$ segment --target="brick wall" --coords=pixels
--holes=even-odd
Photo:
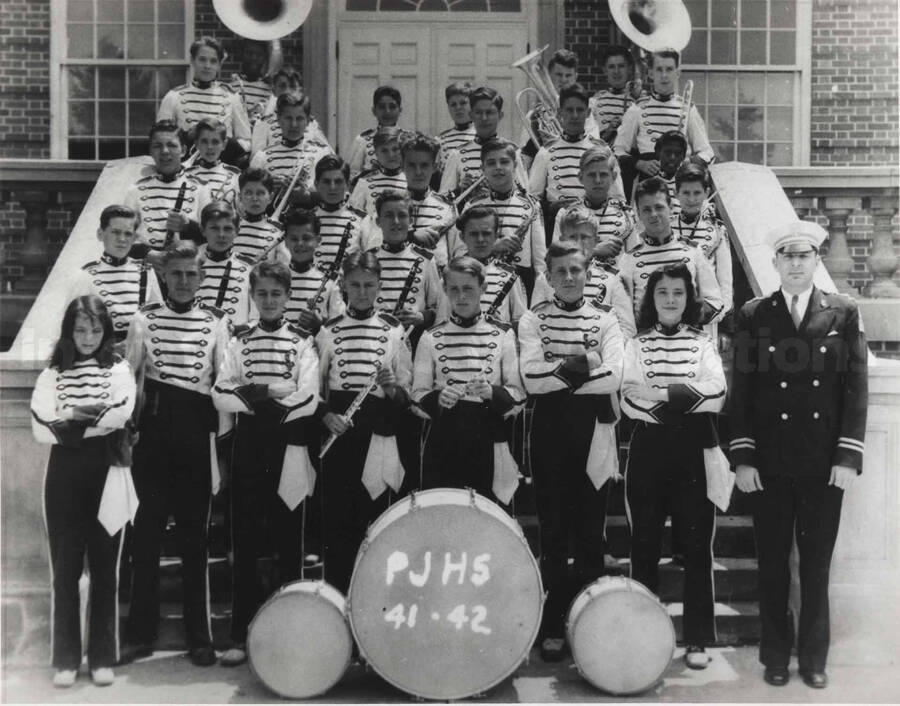
[[[600,55],[604,47],[621,40],[611,19],[607,3],[600,0],[564,0],[565,26],[564,33],[565,47],[575,52],[579,59],[579,82],[592,93],[606,86],[600,61]]]
[[[815,0],[813,8],[812,49],[812,77],[811,165],[897,164],[898,155],[898,63],[897,59],[898,21],[897,3],[892,0]]]
[[[50,153],[49,63],[50,59],[50,0],[4,0],[0,5],[0,156],[23,158],[48,158]]]

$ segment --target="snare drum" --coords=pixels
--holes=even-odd
[[[509,676],[526,657],[539,629],[543,600],[539,568],[516,521],[497,505],[469,490],[435,489],[412,494],[389,508],[372,524],[357,557],[350,588],[349,609],[351,627],[362,656],[383,679],[414,696],[439,700],[460,699],[485,691]]]
[[[603,577],[586,587],[575,599],[569,611],[567,626],[567,636],[576,666],[584,678],[598,688],[615,695],[635,694],[645,691],[659,681],[671,661],[675,647],[675,631],[671,618],[653,593],[637,581],[623,577]]]
[[[249,662],[252,671],[267,687],[280,696],[291,698],[309,698],[323,694],[340,680],[351,660],[352,639],[347,622],[345,600],[341,593],[326,583],[315,581],[298,581],[286,585],[269,599],[257,612],[249,627],[247,647]]]

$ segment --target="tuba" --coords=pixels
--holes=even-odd
[[[532,85],[518,92],[515,97],[515,103],[526,130],[537,147],[561,137],[564,131],[557,115],[559,97],[548,72],[541,62],[541,54],[550,45],[546,45],[542,48],[534,51],[514,62],[511,67],[522,69]],[[537,95],[537,104],[529,111],[524,99],[530,93]],[[532,118],[537,120],[537,131],[532,125]]]

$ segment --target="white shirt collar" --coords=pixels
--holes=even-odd
[[[811,296],[813,289],[812,285],[811,287],[803,292],[796,295],[798,298],[798,307],[802,318],[805,315]],[[781,291],[787,308],[789,312],[791,308],[791,302],[794,295],[787,293],[782,286]]]

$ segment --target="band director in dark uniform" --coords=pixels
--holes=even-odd
[[[826,232],[815,223],[795,221],[774,229],[770,235],[781,288],[768,296],[745,303],[736,320],[731,452],[738,488],[751,494],[759,564],[761,632],[760,657],[768,684],[786,685],[793,638],[788,606],[790,578],[789,557],[794,536],[798,544],[801,603],[797,640],[799,673],[808,687],[823,688],[828,684],[825,669],[829,643],[828,578],[832,554],[837,535],[843,494],[861,471],[867,408],[866,342],[856,303],[845,295],[824,292],[812,284]]]

